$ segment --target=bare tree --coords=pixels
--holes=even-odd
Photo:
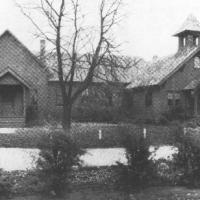
[[[55,56],[56,54],[56,73],[57,73],[61,90],[63,103],[63,112],[62,123],[64,130],[69,131],[71,124],[71,120],[72,106],[81,93],[91,85],[95,77],[102,78],[101,74],[116,74],[114,67],[119,69],[122,65],[114,59],[114,56],[117,52],[118,45],[115,45],[113,34],[114,27],[118,24],[121,19],[121,15],[119,15],[120,7],[122,3],[122,0],[100,0],[98,9],[99,15],[99,21],[97,29],[85,26],[84,21],[84,17],[81,13],[79,0],[60,0],[56,1],[52,0],[40,0],[38,4],[31,7],[34,11],[36,11],[44,17],[40,20],[46,20],[47,26],[41,26],[37,20],[40,17],[35,18],[31,16],[30,3],[28,7],[23,5],[17,4],[23,13],[33,24],[36,27],[38,36],[45,38],[52,46],[52,51]],[[73,86],[78,75],[82,82],[78,87]],[[107,66],[107,69],[103,69],[102,65]]]

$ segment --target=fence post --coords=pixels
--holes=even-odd
[[[147,133],[147,129],[145,128],[143,128],[143,135],[144,139],[146,139]]]
[[[183,130],[184,135],[186,135],[187,131],[186,127],[184,127]]]
[[[98,135],[99,140],[103,139],[102,138],[102,130],[99,130]]]

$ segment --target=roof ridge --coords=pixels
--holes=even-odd
[[[194,47],[196,48],[191,48],[178,54],[175,54],[164,61],[159,63],[153,63],[152,65],[148,65],[146,69],[144,69],[144,71],[140,73],[141,75],[140,77],[132,78],[133,81],[132,82],[128,87],[129,88],[134,88],[150,86],[159,85],[165,82],[166,80],[183,66],[185,62],[187,62],[193,56],[198,52],[200,51],[200,47]]]

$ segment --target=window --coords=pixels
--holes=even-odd
[[[56,88],[56,105],[58,106],[62,106],[63,104],[63,102],[61,90],[60,88]]]
[[[180,93],[174,93],[175,105],[175,106],[179,106],[180,104]]]
[[[82,92],[82,96],[89,96],[89,89],[88,88],[86,89]]]
[[[173,105],[178,106],[179,106],[181,101],[180,100],[180,93],[174,92],[169,92],[167,97],[168,101],[168,106],[175,106]]]
[[[194,68],[199,69],[200,67],[200,58],[199,57],[195,57],[194,60]]]
[[[172,106],[173,104],[173,93],[168,93],[167,100],[168,98],[168,106]]]
[[[151,91],[147,91],[146,95],[145,96],[145,105],[147,106],[151,106],[152,104],[152,92]]]

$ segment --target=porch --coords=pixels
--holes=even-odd
[[[4,72],[0,73],[0,127],[24,127],[25,125],[27,102],[28,93],[30,88],[29,84],[28,84],[19,76],[15,72],[8,68]]]
[[[0,127],[23,127],[25,124],[25,116],[26,100],[25,95],[26,89],[24,86],[20,85],[0,85]]]

